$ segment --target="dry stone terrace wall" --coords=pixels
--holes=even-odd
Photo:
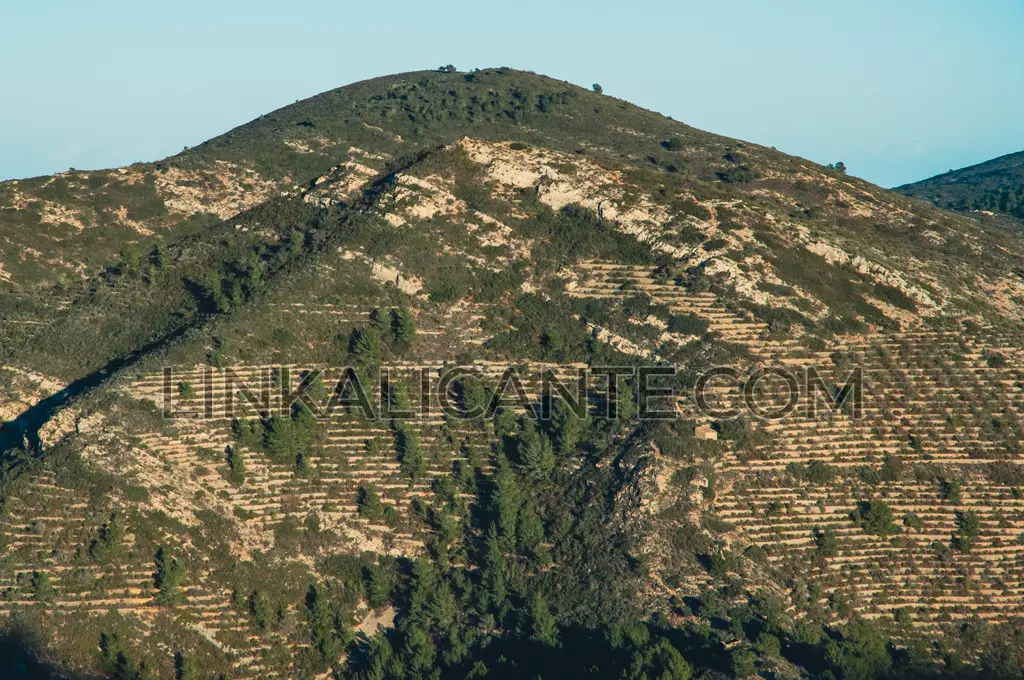
[[[89,557],[88,547],[110,515],[108,510],[82,500],[82,489],[60,486],[51,471],[44,470],[12,498],[0,531],[0,619],[19,613],[39,616],[45,626],[54,628],[53,640],[69,640],[91,635],[97,641],[112,612],[133,631],[133,640],[140,643],[148,638],[165,639],[173,619],[168,618],[169,609],[156,603],[154,554],[136,547],[134,522],[140,515],[121,511],[126,535],[114,555],[100,563]],[[184,601],[174,609],[173,627],[178,635],[190,635],[209,644],[208,652],[215,655],[235,678],[284,677],[265,668],[263,657],[282,637],[274,633],[257,635],[247,616],[233,607],[231,590],[213,580],[200,564],[181,589]],[[40,599],[32,585],[33,574],[46,573],[53,592]],[[162,539],[172,546],[180,540],[180,536],[165,531]]]
[[[128,452],[135,469],[122,465],[117,471],[138,482],[148,483],[151,496],[158,496],[167,488],[207,491],[206,501],[192,496],[178,496],[179,508],[121,497],[93,498],[81,483],[60,482],[53,470],[46,466],[7,498],[4,521],[0,526],[0,620],[28,613],[53,632],[56,653],[75,659],[76,650],[63,650],[61,640],[99,639],[100,633],[110,631],[112,611],[131,632],[132,646],[143,646],[150,637],[171,657],[165,646],[168,635],[193,640],[194,649],[217,658],[218,667],[229,668],[231,678],[288,678],[291,672],[278,673],[266,664],[280,644],[296,651],[309,644],[303,635],[296,639],[286,631],[258,632],[244,607],[239,606],[228,583],[208,565],[209,559],[191,545],[188,535],[174,528],[173,521],[205,507],[230,513],[233,507],[253,515],[238,528],[238,558],[249,557],[244,550],[268,549],[273,543],[275,526],[291,517],[304,522],[310,507],[322,517],[325,525],[342,517],[357,524],[359,531],[343,532],[338,544],[357,552],[363,548],[408,555],[422,549],[422,543],[410,534],[368,525],[343,508],[320,511],[330,498],[338,497],[337,482],[362,479],[378,482],[388,476],[394,459],[343,461],[344,451],[351,449],[357,459],[364,451],[365,437],[390,435],[384,428],[371,426],[330,437],[326,453],[317,459],[314,480],[297,480],[248,453],[249,472],[246,483],[236,488],[200,469],[211,462],[198,450],[219,444],[219,436],[201,433],[177,438],[152,433],[138,438],[136,447]],[[157,603],[153,540],[190,559],[190,568],[181,592],[183,600],[172,609]],[[125,535],[113,553],[101,559],[91,555],[90,548],[116,507]],[[152,534],[151,513],[162,510],[173,522],[160,524],[143,547],[135,539],[139,529]],[[430,493],[429,486],[410,488],[407,483],[390,485],[399,501]],[[145,458],[155,458],[167,475],[165,479],[132,477],[139,469],[146,470]],[[41,573],[47,576],[51,592],[40,598],[32,583]],[[85,457],[99,466],[113,462],[108,453],[92,451]],[[373,622],[375,614],[363,608],[358,614]],[[301,619],[305,614],[292,608],[290,615]],[[93,661],[91,648],[84,663]]]
[[[713,464],[721,482],[704,509],[734,526],[727,538],[738,549],[753,543],[765,548],[771,568],[806,581],[821,579],[822,601],[850,594],[852,608],[869,616],[889,616],[897,607],[910,606],[917,626],[937,626],[946,616],[960,618],[976,612],[998,621],[1018,614],[1024,562],[1024,502],[1009,489],[985,480],[983,465],[1021,457],[992,426],[993,416],[1008,424],[1022,409],[1019,339],[985,327],[961,331],[915,331],[844,338],[827,350],[810,351],[795,338],[771,338],[764,323],[732,313],[718,298],[658,280],[649,268],[588,262],[570,296],[618,299],[641,293],[679,313],[689,312],[707,320],[710,332],[749,348],[754,362],[769,365],[816,365],[825,377],[841,382],[849,365],[864,369],[863,418],[824,414],[817,421],[799,417],[756,425],[770,437],[752,450],[726,442]],[[150,488],[143,511],[161,511],[189,526],[205,508],[233,519],[239,533],[231,548],[240,559],[273,546],[280,526],[314,521],[353,549],[407,555],[422,551],[427,528],[409,518],[412,499],[431,499],[433,479],[449,474],[456,460],[467,460],[463,442],[488,450],[493,434],[472,424],[446,425],[441,418],[409,422],[419,435],[427,460],[425,475],[413,483],[402,473],[388,424],[345,417],[326,423],[310,458],[310,474],[297,476],[294,466],[272,463],[263,453],[241,450],[247,472],[241,484],[231,482],[224,448],[233,443],[225,400],[224,371],[194,366],[173,372],[172,393],[179,406],[205,406],[205,371],[213,370],[213,419],[176,422],[177,432],[148,432],[131,439],[127,457],[91,449],[92,461]],[[873,486],[845,479],[816,488],[787,476],[786,466],[820,460],[850,475],[860,466],[879,466],[885,454],[899,455],[908,469],[905,479]],[[204,592],[201,577],[191,580],[189,602],[205,631],[241,633],[252,628],[231,606],[227,594],[212,587]],[[857,502],[877,497],[892,506],[898,524],[911,512],[925,523],[922,529],[901,528],[897,542],[865,534],[848,519]],[[151,555],[129,568],[120,602],[147,621],[160,612],[152,600]],[[956,512],[970,509],[980,514],[982,533],[969,554],[937,555],[933,542],[948,545],[956,527]],[[358,516],[357,488],[371,483],[403,519],[393,526]],[[963,498],[956,503],[941,500],[938,483],[915,481],[909,468],[918,463],[943,464],[946,476],[964,480]],[[70,501],[56,513],[42,509],[27,511],[8,527],[9,554],[39,540],[26,530],[33,512],[43,519],[58,514],[73,523],[75,504]],[[366,312],[339,305],[307,303],[281,306],[285,316],[326,315],[338,320],[363,319]],[[832,527],[840,540],[837,556],[815,561],[814,529]],[[162,404],[164,379],[159,373],[139,380],[129,388],[133,396]],[[15,586],[35,558],[27,556],[7,570],[13,607],[29,602]],[[405,362],[392,365],[394,375],[405,379],[442,369],[441,362]],[[283,365],[235,367],[240,380],[253,385]],[[95,594],[96,604],[74,605],[84,615],[96,615],[111,604],[109,592]],[[503,362],[476,363],[492,383],[508,365]],[[532,366],[534,371],[549,367],[570,383],[575,366]],[[186,400],[176,393],[179,381],[190,384],[197,393]],[[740,399],[738,386],[720,389],[723,401]],[[72,565],[53,561],[56,590],[62,592],[58,575]],[[371,454],[367,442],[379,437],[387,446]],[[293,381],[309,366],[287,365]],[[698,589],[711,582],[695,578],[685,588]],[[447,329],[425,329],[424,342]],[[927,617],[915,607],[933,608]]]
[[[772,564],[783,568],[812,563],[815,528],[834,527],[840,539],[840,554],[818,569],[826,594],[851,591],[854,607],[868,615],[881,615],[899,606],[935,603],[941,612],[914,625],[936,625],[946,614],[956,617],[980,610],[1002,621],[1016,613],[1024,559],[1024,501],[1009,488],[991,484],[979,471],[985,463],[1020,459],[1020,453],[1006,449],[1008,441],[991,429],[991,417],[1015,417],[1023,406],[1021,387],[1024,377],[1013,360],[993,367],[992,356],[1019,357],[1013,339],[984,328],[974,335],[956,332],[917,332],[842,342],[843,366],[832,366],[836,380],[842,380],[845,365],[858,364],[865,370],[863,412],[858,420],[840,412],[811,421],[801,417],[758,425],[771,436],[768,442],[750,451],[728,445],[714,465],[725,483],[707,509],[736,526],[736,541],[766,546]],[[321,511],[326,519],[359,524],[353,496],[358,483],[373,483],[385,493],[386,500],[403,508],[413,497],[430,495],[429,484],[403,481],[392,451],[375,461],[366,456],[365,441],[377,436],[390,440],[390,433],[382,426],[342,422],[330,424],[327,441],[315,463],[322,482],[348,489],[348,507]],[[295,482],[291,471],[269,472],[262,482],[260,456],[247,454],[254,481],[249,492],[215,481],[210,492],[227,491],[245,511],[255,513],[266,529],[292,512],[297,518],[323,504],[325,495],[311,490],[286,491]],[[886,454],[898,455],[907,467],[907,480],[875,486],[843,481],[817,489],[785,477],[786,466],[820,460],[850,474],[859,466],[878,466]],[[857,502],[875,497],[886,500],[900,521],[909,512],[923,519],[925,530],[902,530],[907,543],[869,536],[853,525],[849,517]],[[948,545],[956,526],[957,511],[975,510],[981,516],[982,534],[971,553],[944,558],[935,555],[934,541]],[[965,480],[962,501],[942,502],[938,483],[909,481],[916,463],[943,464],[944,475]],[[163,383],[157,376],[137,385],[137,395],[159,398]],[[783,345],[772,352],[777,359],[795,361],[816,358],[797,347],[787,356]],[[441,367],[408,364],[395,374],[435,373]],[[394,533],[389,545],[415,547],[415,537]],[[440,420],[417,424],[427,445]],[[217,413],[222,441],[227,442],[227,413]],[[503,364],[484,365],[484,374],[496,381]],[[706,295],[704,307],[688,306],[695,314],[715,307]],[[466,435],[486,446],[485,433],[470,431]],[[765,504],[782,503],[782,515],[766,511]],[[181,376],[201,386],[201,371]],[[738,398],[739,389],[725,390],[725,397]],[[764,475],[774,473],[782,482],[765,481]],[[562,375],[571,380],[571,367],[562,367]],[[431,465],[428,477],[445,472]],[[293,498],[302,499],[290,510],[284,509]],[[726,330],[733,325],[728,319],[720,322]]]
[[[988,621],[1006,621],[1024,612],[1024,492],[989,480],[986,466],[996,462],[1024,462],[1021,448],[1024,383],[1019,336],[980,325],[945,331],[919,329],[841,338],[825,351],[811,351],[794,339],[772,340],[764,323],[732,313],[713,293],[694,293],[655,277],[650,268],[587,262],[568,294],[583,298],[623,299],[640,293],[678,313],[690,312],[708,321],[708,331],[749,348],[755,363],[795,367],[813,365],[830,384],[843,385],[853,367],[863,370],[863,396],[861,417],[821,410],[818,418],[808,420],[802,408],[788,418],[756,424],[767,437],[750,450],[726,441],[713,466],[721,483],[703,509],[728,524],[727,541],[737,552],[752,543],[763,548],[781,583],[792,583],[793,611],[814,604],[824,606],[836,621],[847,616],[836,602],[847,598],[852,609],[866,616],[893,616],[896,609],[907,608],[917,628],[937,628],[942,622],[978,615]],[[855,525],[850,516],[859,501],[881,498],[892,508],[899,531],[895,537],[874,537]],[[981,533],[967,554],[950,549],[960,512],[978,513]],[[903,479],[873,484],[858,479],[858,468],[881,466],[886,456],[898,456],[904,465]],[[786,466],[804,466],[811,461],[825,462],[839,472],[836,480],[816,485],[792,477]],[[928,465],[949,479],[963,481],[962,498],[943,500],[940,480],[915,480],[914,465]],[[840,546],[835,557],[820,558],[815,531],[834,530]],[[719,406],[743,407],[739,385],[714,389]],[[758,403],[781,405],[789,396],[785,388],[772,393],[770,380]],[[800,600],[807,584],[818,582],[823,588],[816,603]],[[682,590],[695,595],[711,581],[688,579]],[[922,528],[904,527],[904,517],[917,517]]]
[[[722,438],[706,493],[693,493],[701,513],[725,522],[721,539],[735,554],[754,544],[765,550],[766,564],[747,569],[748,579],[789,594],[793,613],[820,604],[837,620],[849,615],[838,603],[848,598],[851,611],[877,618],[907,607],[916,627],[929,628],[977,614],[993,622],[1024,614],[1024,493],[988,479],[992,462],[1022,462],[1022,339],[986,326],[939,332],[908,323],[903,332],[841,337],[825,349],[811,349],[799,333],[774,335],[767,324],[711,292],[692,292],[647,267],[595,261],[566,269],[566,294],[579,299],[625,300],[639,294],[679,315],[691,314],[707,322],[708,340],[744,347],[740,365],[814,366],[830,384],[842,384],[852,366],[864,370],[862,417],[822,410],[816,419],[795,416],[752,425],[762,436],[750,447]],[[402,469],[391,424],[347,415],[322,423],[307,452],[308,471],[236,445],[224,370],[192,366],[173,371],[170,391],[179,411],[211,411],[208,418],[178,418],[164,428],[126,433],[113,427],[85,446],[86,461],[148,491],[144,499],[115,499],[129,513],[124,555],[107,565],[84,562],[76,550],[95,536],[105,517],[45,473],[14,495],[0,534],[0,617],[31,607],[56,625],[88,626],[115,608],[145,637],[173,619],[231,661],[233,678],[275,677],[263,659],[281,641],[294,650],[304,644],[273,633],[259,635],[228,587],[200,561],[189,573],[184,602],[171,612],[155,602],[153,551],[135,551],[134,517],[160,516],[199,531],[212,516],[231,525],[222,549],[239,562],[275,548],[294,527],[314,527],[331,541],[331,551],[414,556],[426,550],[431,529],[414,511],[415,500],[433,501],[436,483],[461,465],[489,475],[492,426],[433,417],[408,420],[423,449],[426,469],[414,480]],[[669,215],[622,190],[622,175],[579,164],[558,170],[568,157],[518,153],[509,146],[464,140],[461,146],[503,190],[537,186],[540,199],[555,209],[576,201],[619,221],[619,227],[655,243]],[[537,242],[516,241],[513,229],[459,201],[445,177],[401,175],[386,221],[397,230],[435,219],[457,226],[451,244],[471,233],[485,247],[507,247],[510,256],[527,255]],[[444,362],[486,343],[487,306],[463,301],[440,313],[417,314],[416,360],[389,364],[392,375],[406,381],[438,373]],[[307,200],[324,206],[347,200],[379,171],[384,161],[351,150],[350,157],[304,194]],[[275,304],[276,322],[290,327],[311,319],[334,330],[367,324],[366,305],[307,301]],[[660,350],[698,339],[659,328],[658,347],[624,337],[623,331],[590,326],[595,337],[630,355],[658,361]],[[849,518],[858,502],[880,498],[892,508],[899,532],[887,538],[867,534]],[[981,529],[969,553],[949,550],[960,512],[977,512]],[[240,365],[232,369],[240,381],[256,387],[264,376],[287,368],[294,382],[309,364]],[[124,391],[134,398],[164,404],[164,376],[142,376]],[[860,467],[878,468],[887,456],[898,456],[904,467],[902,478],[870,483],[859,476]],[[813,461],[832,465],[839,477],[819,485],[796,479],[791,469]],[[359,514],[359,487],[372,486],[393,516],[374,520]],[[688,596],[721,582],[697,569],[671,589]],[[40,602],[30,590],[33,571],[48,573],[54,593]],[[203,551],[179,533],[167,532],[162,538],[185,554],[201,558]],[[527,364],[527,374],[549,369],[570,385],[578,366]],[[376,261],[373,275],[395,283],[415,275]],[[509,363],[478,360],[474,365],[493,385]],[[834,530],[838,546],[833,556],[821,556],[815,535]],[[720,234],[715,208],[735,207],[709,203],[710,220],[697,220],[705,237]],[[741,404],[739,384],[714,389],[721,404]],[[315,578],[315,556],[298,549],[290,560]],[[962,482],[960,498],[944,498],[939,477]],[[702,421],[710,420],[683,394],[679,411]],[[232,479],[228,447],[245,463],[242,479]],[[902,281],[859,260],[853,264],[893,284]],[[731,230],[729,248],[751,238],[748,229]],[[671,252],[690,264],[711,253]],[[820,249],[824,258],[844,262],[845,251]],[[531,399],[538,399],[539,385],[533,379],[525,385]],[[763,303],[750,283],[739,295]],[[781,400],[786,396],[767,387],[761,398]],[[308,345],[330,343],[334,333],[323,333]],[[809,601],[803,594],[813,582],[822,587]],[[679,463],[663,460],[665,481]],[[419,286],[402,300],[427,298]],[[188,384],[195,395],[178,394],[178,383]],[[530,281],[523,290],[542,290],[541,281]],[[931,465],[929,478],[914,468]],[[747,273],[734,267],[733,283]],[[629,319],[657,327],[659,320]]]
[[[868,616],[890,616],[896,608],[908,607],[917,627],[935,626],[945,620],[978,614],[987,621],[1002,621],[1020,615],[1024,602],[1024,497],[1020,489],[995,482],[987,474],[988,465],[999,462],[1022,463],[1019,422],[1024,408],[1024,380],[1015,339],[984,330],[975,335],[953,332],[915,332],[844,345],[848,360],[865,368],[863,418],[857,421],[844,414],[817,423],[798,418],[765,424],[772,442],[748,451],[729,450],[715,465],[725,483],[707,509],[736,528],[740,546],[752,543],[764,548],[771,564],[791,579],[823,585],[823,605],[828,597],[850,597],[853,608]],[[891,506],[899,530],[895,537],[871,536],[855,525],[850,516],[858,503],[876,497]],[[980,519],[980,534],[968,554],[950,550],[959,512],[975,511]],[[899,456],[904,469],[899,480],[872,483],[858,479],[857,468],[881,466],[887,456]],[[816,460],[834,467],[840,475],[834,481],[815,483],[794,478],[786,466],[806,464]],[[838,538],[838,554],[829,558],[820,558],[814,532],[832,529]],[[941,478],[917,478],[929,469],[942,478],[962,484],[961,498],[944,498]],[[996,354],[1013,358],[1004,365],[990,358]]]
[[[742,345],[757,358],[768,360],[785,355],[788,360],[801,357],[799,341],[792,339],[777,340],[769,337],[769,328],[764,322],[729,311],[714,293],[692,293],[671,281],[657,278],[651,267],[598,262],[589,262],[579,265],[580,278],[566,286],[571,297],[618,300],[641,294],[649,297],[652,302],[666,305],[674,315],[691,313],[707,321],[709,331],[718,334],[725,341]]]
[[[323,528],[336,530],[366,544],[358,547],[400,554],[414,554],[422,545],[422,538],[411,529],[382,526],[357,515],[358,486],[368,483],[378,490],[384,502],[407,514],[414,498],[431,499],[434,479],[451,473],[456,460],[466,460],[466,446],[489,452],[490,429],[470,422],[446,421],[437,409],[426,418],[412,418],[407,423],[417,433],[426,458],[426,470],[421,478],[413,482],[402,471],[395,448],[395,436],[387,421],[368,420],[339,411],[319,426],[318,441],[311,451],[309,475],[297,476],[294,465],[272,464],[263,453],[239,449],[247,469],[243,484],[230,484],[225,447],[234,444],[231,428],[232,417],[246,412],[256,418],[254,409],[242,410],[245,400],[233,395],[229,411],[227,395],[236,389],[225,371],[201,367],[172,372],[174,409],[209,414],[213,417],[182,423],[193,433],[176,438],[154,432],[138,439],[138,460],[150,457],[173,470],[166,480],[172,485],[188,479],[226,513],[243,518],[244,532],[259,546],[272,545],[274,528],[289,519],[301,523],[314,514]],[[286,368],[296,386],[303,371],[313,367],[270,365],[233,368],[234,378],[257,391],[270,377]],[[540,398],[540,372],[549,369],[566,384],[573,384],[578,366],[538,365],[525,372],[524,388],[532,401]],[[413,386],[422,375],[437,376],[443,365],[408,363],[387,365],[390,376]],[[140,380],[131,388],[134,396],[164,405],[165,376],[157,375]],[[475,365],[484,380],[496,384],[508,366],[499,362],[479,362]],[[177,393],[179,382],[193,387],[195,395],[184,399]],[[379,385],[371,385],[367,391],[371,404],[379,404]],[[281,412],[280,389],[272,390],[274,411]],[[168,507],[167,511],[188,522],[189,518],[180,508]],[[384,445],[380,451],[373,451],[368,444],[378,438]],[[237,546],[242,553],[254,546]],[[324,380],[328,390],[336,383]]]

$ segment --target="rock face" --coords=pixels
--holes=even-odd
[[[51,447],[55,445],[62,439],[72,433],[77,431],[78,417],[73,411],[68,410],[64,410],[57,413],[55,417],[46,423],[40,431],[40,437],[44,446]]]
[[[12,330],[1,338],[0,413],[8,420],[77,378],[102,375],[101,387],[58,412],[41,430],[42,460],[16,454],[3,505],[0,618],[34,622],[50,656],[70,667],[100,670],[93,649],[116,632],[130,654],[172,678],[175,651],[234,678],[315,677],[383,653],[382,641],[345,648],[353,629],[370,636],[395,626],[394,658],[430,653],[430,664],[463,674],[460,640],[521,640],[523,631],[547,640],[546,613],[567,626],[588,626],[637,609],[674,625],[779,597],[776,627],[803,621],[842,628],[850,618],[904,621],[887,635],[906,642],[914,629],[931,638],[975,615],[995,625],[1016,619],[1024,594],[1024,506],[1021,283],[1014,273],[1024,250],[1020,238],[772,150],[710,135],[620,102],[530,73],[412,73],[356,85],[290,106],[160,164],[0,184],[0,321]],[[582,369],[612,366],[624,369],[613,418],[607,377],[595,379],[581,415],[542,417],[552,379],[568,405]],[[672,386],[658,420],[642,408],[650,385]],[[505,399],[497,413],[466,415],[501,386]],[[671,367],[676,374],[647,385],[642,369]],[[473,373],[442,384],[455,365]],[[58,262],[55,242],[75,253]],[[36,254],[15,259],[14,243]]]

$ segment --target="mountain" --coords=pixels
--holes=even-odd
[[[900,193],[933,203],[938,207],[965,212],[977,211],[1005,215],[1018,219],[1024,219],[1024,152],[1018,152],[896,188]]]
[[[1024,668],[1021,626],[1024,489],[1021,355],[1024,284],[1016,272],[1024,247],[1019,235],[764,147],[703,132],[609,96],[510,68],[459,73],[447,69],[376,78],[298,102],[161,162],[2,183],[0,390],[3,446],[0,611],[5,631],[65,673],[123,678],[462,677],[841,677],[1010,677]],[[574,388],[588,369],[595,380],[581,395]]]

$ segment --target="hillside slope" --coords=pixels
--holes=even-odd
[[[786,678],[829,671],[839,677],[1020,672],[1024,550],[1022,316],[1024,285],[1016,273],[1024,248],[1019,236],[769,149],[705,133],[620,101],[534,74],[499,69],[470,73],[420,72],[362,82],[286,107],[158,164],[80,175],[9,183],[0,239],[49,255],[35,263],[2,250],[8,282],[0,300],[0,413],[5,425],[0,605],[7,629],[29,635],[43,655],[68,669],[120,677],[173,677],[195,666],[211,677],[464,677],[749,675],[758,670]],[[609,384],[598,382],[580,414],[544,395],[544,376],[603,366],[676,368],[668,417],[649,421],[627,406],[609,414]],[[149,234],[104,220],[123,211],[111,184],[134,172],[151,212],[129,213]],[[783,417],[764,419],[744,406],[785,403],[792,384],[754,371],[789,366],[802,407]],[[521,394],[493,413],[474,413],[512,367],[521,378]],[[814,371],[824,400],[855,390],[862,405],[807,412]],[[448,386],[453,412],[439,410],[439,377],[454,365],[474,372]],[[43,228],[46,214],[92,215],[83,229]],[[695,398],[700,375],[724,366],[729,376]],[[433,388],[430,413],[410,416],[426,383]],[[639,371],[621,378],[620,394],[643,393]],[[361,376],[374,412],[362,409],[351,376]],[[296,385],[305,383],[310,399],[292,405]],[[73,259],[54,258],[52,249],[75,245]]]
[[[978,211],[1003,214],[1018,219],[1024,219],[1024,151],[999,157],[979,164],[941,174],[931,178],[899,187],[894,190],[906,195],[928,201],[939,207],[963,212]]]

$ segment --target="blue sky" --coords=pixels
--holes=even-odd
[[[767,145],[820,162],[845,161],[851,173],[888,187],[1024,149],[1024,39],[1024,3],[1019,0],[906,0],[842,2],[783,0],[666,1],[510,2],[381,3],[229,1],[51,0],[0,3],[0,179],[44,174],[67,169],[108,167],[164,157],[300,98],[368,77],[453,63],[461,69],[502,65],[536,71],[586,86],[599,81],[607,92],[703,129]]]

